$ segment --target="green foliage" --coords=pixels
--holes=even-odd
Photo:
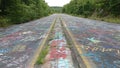
[[[80,14],[78,15],[83,15],[87,16],[92,15],[93,12],[95,8],[93,4],[93,3],[88,0],[84,1],[80,0],[72,0],[69,4],[65,5],[63,9],[63,12],[73,14],[78,14],[76,15]]]
[[[71,0],[71,2],[63,7],[63,11],[62,12],[70,14],[81,15],[85,17],[93,16],[94,14],[98,17],[108,17],[106,16],[120,17],[120,0]]]
[[[10,25],[9,23],[8,25],[9,19],[1,17],[0,18],[0,27],[6,27]]]
[[[45,2],[44,0],[0,0],[0,16],[3,17],[8,17],[6,18],[10,19],[8,23],[6,24],[12,24],[10,23],[14,24],[18,24],[29,21],[30,20],[31,20],[45,16],[47,16],[50,12],[49,6]],[[4,24],[3,22],[2,24]]]

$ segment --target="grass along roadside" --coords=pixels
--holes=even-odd
[[[68,15],[70,15],[79,17],[91,19],[96,20],[102,21],[110,23],[113,23],[120,24],[120,17],[113,17],[111,16],[99,17],[95,15],[90,16],[86,17],[82,15],[70,14]]]
[[[107,22],[112,23],[120,24],[120,18],[116,17],[100,17],[102,18],[98,17],[92,16],[87,18],[92,19],[103,21]]]

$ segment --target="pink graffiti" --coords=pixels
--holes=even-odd
[[[90,32],[94,33],[98,35],[101,34],[110,34],[114,32],[112,31],[106,31],[98,29],[89,29],[88,32]]]
[[[50,59],[54,59],[65,58],[67,57],[66,51],[65,44],[61,44],[66,42],[62,39],[63,40],[58,39],[60,40],[54,40],[50,42],[51,49],[50,52]],[[60,45],[61,45],[61,46],[60,47]]]
[[[67,56],[65,47],[63,47],[59,49],[55,48],[52,48],[50,54],[50,59],[57,59],[64,58],[64,60]]]
[[[54,47],[61,43],[62,42],[66,42],[63,40],[53,40],[52,42],[51,40],[50,46]]]
[[[0,39],[0,41],[4,41],[11,40],[15,40],[20,38],[19,34],[21,33],[19,32],[15,32],[15,33],[8,35]]]

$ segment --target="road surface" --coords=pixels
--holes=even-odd
[[[67,40],[65,36],[65,34],[62,28],[64,27],[61,25],[61,21],[58,17],[55,22],[55,24],[53,28],[49,34],[50,34],[49,37],[50,35],[49,39],[51,39],[47,42],[45,42],[49,44],[44,45],[44,46],[45,49],[43,49],[43,51],[48,48],[48,52],[45,58],[45,61],[42,65],[41,63],[41,68],[75,68],[73,64],[71,51],[68,44],[67,45]],[[45,45],[47,47],[45,48]],[[40,55],[42,55],[41,53]]]
[[[36,52],[38,45],[39,47],[46,34],[49,30],[50,26],[56,17],[61,17],[64,22],[65,22],[66,26],[70,31],[82,52],[82,55],[80,52],[79,56],[86,57],[86,58],[84,61],[86,64],[92,68],[120,68],[120,24],[115,24],[99,21],[82,18],[72,16],[64,14],[53,14],[53,15],[37,20],[29,22],[24,24],[16,25],[10,27],[6,29],[0,29],[0,68],[27,68],[29,63],[33,57]]]
[[[33,21],[23,24],[19,25],[15,25],[6,29],[1,29],[0,36],[0,68],[27,68],[29,63],[33,57],[36,50],[39,45],[41,44],[42,40],[45,36],[49,29],[51,24],[53,21],[55,17],[55,15],[53,15],[37,20]]]
[[[82,48],[83,54],[79,55],[82,56],[87,57],[88,60],[85,61],[90,63],[89,64],[88,67],[91,68],[120,68],[120,24],[113,24],[105,22],[93,20],[81,18],[71,16],[67,15],[61,15],[61,16],[65,22],[67,27],[71,32],[73,34],[76,41],[80,48]]]

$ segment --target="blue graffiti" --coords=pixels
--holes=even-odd
[[[108,61],[104,61],[103,63],[102,61],[102,68],[116,68],[118,67],[114,64],[110,64]]]
[[[101,62],[101,59],[99,57],[95,56],[94,58],[93,56],[93,60],[96,62]]]
[[[99,43],[100,41],[99,40],[95,40],[95,38],[93,37],[91,38],[87,38],[88,40],[94,43]]]
[[[82,54],[82,56],[90,57],[94,60],[93,61],[97,62],[101,62],[101,59],[98,57],[99,56],[91,52],[90,53]]]
[[[92,57],[90,56],[95,56],[95,54],[91,53],[85,53],[87,54],[82,54],[82,56],[87,56]]]
[[[9,52],[9,49],[0,49],[0,53],[5,53]]]

